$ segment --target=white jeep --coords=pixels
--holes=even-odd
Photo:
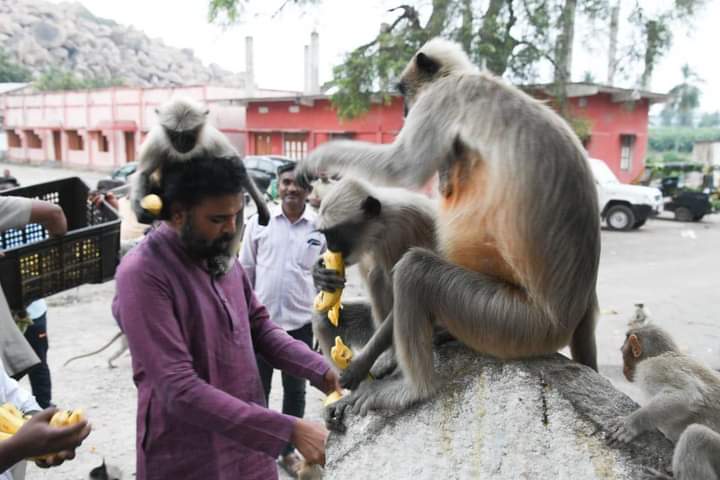
[[[622,184],[610,169],[605,162],[597,159],[589,158],[590,163],[597,187],[601,217],[610,229],[625,231],[639,228],[644,224],[648,217],[657,215],[663,211],[663,198],[660,190],[656,188],[626,184]]]

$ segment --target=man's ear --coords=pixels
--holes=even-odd
[[[631,334],[628,339],[631,349],[634,358],[639,358],[642,354],[642,347],[638,338],[636,334]]]
[[[379,215],[381,211],[381,204],[379,200],[372,196],[368,196],[362,203],[361,208],[365,214],[374,217]]]
[[[419,70],[427,74],[432,75],[438,72],[440,68],[440,64],[425,54],[421,52],[416,55],[416,64]]]
[[[171,223],[176,227],[181,226],[184,222],[186,218],[187,214],[187,210],[180,205],[176,203],[171,206],[170,211],[170,216],[169,218]]]

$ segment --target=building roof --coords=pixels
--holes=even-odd
[[[585,82],[568,83],[568,94],[569,98],[591,96],[603,93],[609,93],[612,97],[612,101],[620,103],[630,101],[635,101],[645,97],[651,104],[664,102],[668,99],[668,95],[664,94],[635,89],[629,89]],[[313,101],[329,99],[332,95],[328,93],[305,94],[301,91],[280,93],[276,95],[262,95],[261,91],[257,91],[257,95],[243,99],[244,102],[270,102],[293,101],[298,103],[312,105]],[[534,84],[518,86],[521,90],[539,92],[551,96],[553,84]],[[399,93],[391,92],[390,96],[399,96]]]
[[[0,95],[2,95],[24,89],[30,85],[30,83],[22,82],[8,82],[4,83],[0,83]]]
[[[610,94],[613,102],[620,102],[636,101],[645,98],[649,100],[650,104],[666,102],[669,97],[667,94],[658,93],[636,89],[630,89],[586,82],[574,82],[568,84],[568,98],[592,96],[603,93]],[[547,83],[545,84],[540,84],[520,85],[519,88],[528,91],[532,91],[541,92],[549,96],[553,95],[553,83]]]

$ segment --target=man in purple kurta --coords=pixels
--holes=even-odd
[[[277,477],[275,459],[286,444],[291,440],[308,460],[323,462],[326,430],[320,425],[267,409],[254,355],[259,352],[277,368],[308,380],[326,393],[339,388],[337,376],[323,358],[270,321],[266,309],[256,299],[244,271],[237,262],[229,269],[220,268],[215,260],[226,255],[236,228],[236,215],[242,212],[243,202],[239,179],[245,172],[237,163],[227,158],[199,158],[163,172],[163,217],[167,220],[124,258],[117,272],[117,293],[113,303],[113,311],[127,337],[133,360],[134,381],[138,389],[137,439],[137,480],[200,479],[204,480],[273,479]]]

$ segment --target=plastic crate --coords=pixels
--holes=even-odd
[[[19,309],[38,299],[88,283],[101,283],[113,278],[119,259],[120,233],[120,221],[118,213],[104,201],[98,208],[88,201],[89,189],[80,178],[74,177],[60,180],[2,191],[0,195],[34,198],[57,204],[63,209],[68,223],[67,235],[56,238],[48,238],[47,230],[38,224],[30,224],[21,229],[11,229],[1,233],[0,246],[4,252],[4,257],[0,257],[0,283],[11,308]]]

